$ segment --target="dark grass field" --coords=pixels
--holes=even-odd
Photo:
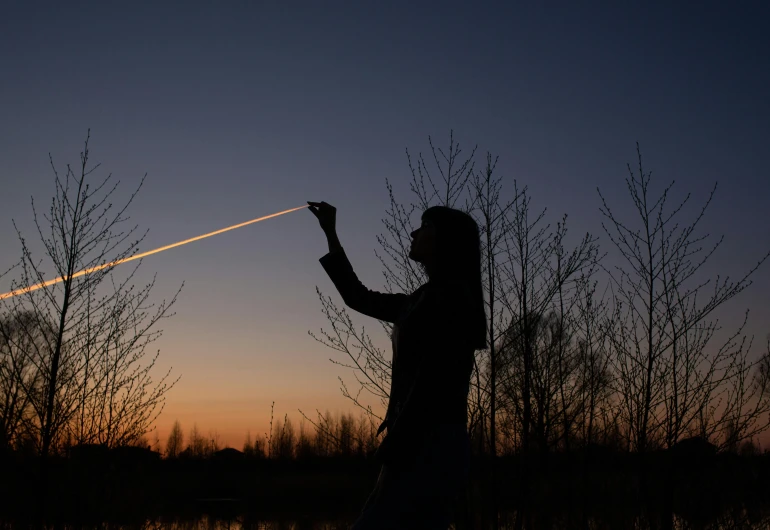
[[[343,528],[352,523],[376,481],[379,468],[371,459],[331,458],[304,461],[256,459],[204,460],[88,461],[64,458],[50,461],[47,494],[38,460],[5,459],[1,489],[0,518],[6,528],[23,528],[44,523],[65,527],[186,528],[220,527],[251,528]],[[526,528],[549,530],[576,528],[617,529],[659,528],[664,529],[770,528],[770,455],[743,456],[720,454],[706,458],[671,460],[667,454],[651,454],[640,460],[639,455],[617,454],[589,460],[571,455],[549,455],[547,459],[525,461],[504,456],[495,467],[495,485],[482,480],[486,473],[483,461],[475,461],[466,494],[457,504],[458,528],[482,528],[482,513],[489,515],[495,495],[502,528],[515,528],[517,516],[524,519]],[[528,489],[521,486],[522,474],[530,477]]]

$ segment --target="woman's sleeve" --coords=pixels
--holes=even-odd
[[[379,320],[394,323],[409,297],[405,294],[399,293],[394,294],[377,292],[370,290],[363,285],[357,277],[344,251],[329,252],[318,260],[321,264],[334,284],[347,306],[356,311]]]

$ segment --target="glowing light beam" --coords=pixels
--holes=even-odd
[[[216,235],[245,226],[308,207],[308,204],[241,223],[205,234],[161,247],[126,258],[79,271],[73,274],[71,278],[74,278],[100,270],[108,267],[112,267],[126,262],[138,259],[196,241]],[[0,300],[23,294],[51,285],[67,280],[67,276],[57,278],[2,294],[0,294]]]

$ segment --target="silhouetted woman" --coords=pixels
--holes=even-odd
[[[420,528],[424,530],[447,529],[453,517],[453,507],[462,492],[469,472],[470,446],[467,428],[467,400],[475,350],[486,348],[486,326],[481,279],[479,228],[472,217],[458,210],[437,206],[424,210],[421,227],[413,232],[409,258],[421,265],[430,280],[410,294],[390,294],[368,290],[358,279],[336,235],[336,209],[328,203],[307,201],[328,239],[329,252],[319,260],[348,307],[365,315],[394,324],[392,336],[393,359],[390,397],[385,419],[377,433],[388,430],[375,455],[383,463],[377,483],[352,530]]]

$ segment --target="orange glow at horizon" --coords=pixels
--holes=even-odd
[[[74,278],[106,268],[141,258],[173,248],[216,235],[248,225],[308,207],[308,204],[241,223],[198,236],[175,243],[161,247],[123,259],[82,270],[73,274],[71,277]],[[0,294],[0,300],[23,294],[51,285],[67,280],[67,276],[64,276],[5,293]]]

